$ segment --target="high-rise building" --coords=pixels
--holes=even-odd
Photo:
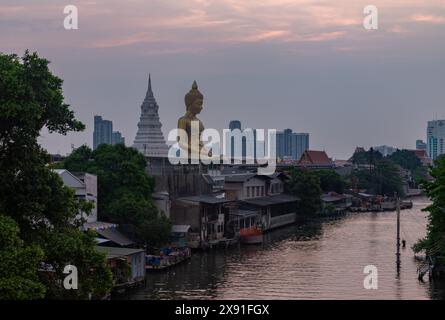
[[[240,158],[238,157],[240,156],[235,154],[235,144],[240,142],[236,142],[234,136],[230,136],[230,155],[227,149],[226,151],[226,155],[231,158]],[[240,130],[242,133],[242,130],[241,121],[237,120],[233,120],[229,122],[229,129],[231,132],[235,130]],[[246,156],[247,145],[246,147],[246,140],[245,138],[241,138],[241,155],[244,160]]]
[[[416,150],[425,150],[427,149],[427,145],[424,141],[419,139],[420,140],[416,140]]]
[[[95,115],[94,120],[93,144],[93,149],[96,149],[99,145],[104,144],[108,144],[112,145],[117,144],[125,144],[125,139],[119,131],[113,131],[113,122],[109,120],[105,120],[100,116]]]
[[[250,158],[254,159],[258,158],[256,153],[257,153],[257,134],[256,129],[252,129],[252,134],[253,132],[252,138],[253,148],[247,146],[247,141],[248,131],[243,132],[241,121],[237,120],[233,120],[229,122],[229,130],[231,131],[236,130],[240,130],[242,135],[241,142],[241,151],[242,159],[246,160],[246,158]],[[233,158],[236,157],[235,152],[235,136],[230,136],[231,142],[230,140],[231,146],[230,151],[226,149],[226,156]],[[264,157],[264,155],[258,155],[260,157]],[[228,133],[229,136],[232,133]]]
[[[95,149],[101,144],[112,144],[113,126],[112,121],[102,119],[102,117],[96,115],[94,118],[94,122],[93,143],[93,149]]]
[[[432,121],[428,121],[427,132],[427,152],[429,157],[434,160],[439,156],[445,153],[444,145],[445,135],[445,120],[434,120]]]
[[[141,106],[141,113],[137,134],[134,141],[133,147],[146,156],[157,157],[166,157],[168,154],[168,148],[161,130],[162,124],[161,124],[158,112],[159,107],[154,97],[151,82],[151,77],[149,74],[148,87],[145,98]]]
[[[232,130],[237,129],[241,130],[241,121],[237,120],[233,120],[231,121],[230,121],[229,125],[229,129]]]
[[[119,131],[116,131],[112,133],[112,143],[113,145],[120,144],[124,144],[125,146],[125,139]]]
[[[295,133],[290,129],[286,129],[283,131],[277,131],[276,136],[276,153],[278,158],[292,160],[299,160],[305,151],[309,149],[309,133]]]

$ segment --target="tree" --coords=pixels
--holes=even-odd
[[[350,180],[353,185],[350,187],[356,188],[367,189],[371,193],[383,195],[392,196],[396,193],[402,196],[404,195],[402,179],[400,175],[400,168],[390,160],[384,159],[376,162],[375,165],[374,170],[360,169],[355,170],[351,175]]]
[[[163,244],[169,240],[171,224],[165,216],[159,213],[152,199],[152,194],[154,190],[154,178],[146,174],[146,161],[143,155],[133,148],[128,148],[121,144],[115,145],[102,144],[96,150],[92,151],[87,146],[83,146],[73,151],[59,166],[72,171],[79,170],[89,172],[98,175],[98,195],[100,199],[98,207],[98,215],[101,220],[119,224],[124,231],[141,243],[154,246]]]
[[[297,168],[292,168],[290,171],[290,178],[286,186],[288,192],[300,198],[298,205],[299,212],[306,215],[314,215],[320,213],[321,207],[321,198],[322,191],[320,185],[320,180],[316,173],[309,171],[304,170]]]
[[[25,246],[24,242],[19,237],[19,229],[16,223],[12,218],[0,214],[0,298],[11,300],[36,299],[43,298],[45,294],[45,287],[40,281],[37,272],[39,266],[44,256],[43,250],[38,245]]]
[[[346,184],[344,180],[341,175],[340,175],[336,172],[333,170],[327,169],[325,170],[321,170],[315,171],[315,174],[319,177],[320,181],[320,186],[323,192],[328,192],[333,191],[337,193],[342,194],[344,191]]]
[[[433,179],[431,182],[425,181],[422,186],[425,192],[432,202],[432,203],[423,210],[428,212],[428,218],[427,233],[426,237],[420,240],[413,246],[413,251],[418,252],[425,250],[428,256],[445,256],[445,157],[441,156],[435,161],[434,166],[430,168],[430,174]]]
[[[422,166],[422,164],[420,160],[416,155],[414,151],[408,150],[398,150],[393,153],[387,157],[390,160],[399,165],[403,168],[411,171],[412,172],[416,169]]]
[[[0,212],[14,220],[18,227],[18,236],[23,242],[23,246],[43,250],[43,262],[57,268],[68,261],[76,261],[80,273],[87,276],[79,279],[79,285],[94,293],[110,287],[113,281],[109,273],[103,271],[104,257],[95,253],[95,241],[89,241],[91,236],[78,232],[78,225],[82,221],[76,221],[75,217],[81,208],[86,207],[75,199],[74,191],[64,186],[60,178],[47,167],[49,156],[36,142],[41,130],[45,127],[51,132],[65,134],[70,131],[83,131],[84,125],[74,118],[74,114],[64,102],[62,90],[62,80],[52,74],[48,67],[49,62],[41,58],[35,53],[31,54],[27,50],[21,59],[16,55],[0,55]],[[45,272],[40,278],[41,284],[45,285],[46,296],[56,296],[54,288],[60,288],[59,284],[63,278],[57,271],[51,278],[45,277]],[[78,257],[81,252],[90,252],[89,265],[82,264]],[[74,290],[68,295],[73,298],[85,298],[84,292]],[[63,256],[50,254],[54,248],[65,249]],[[27,296],[26,290],[17,286],[16,296]],[[77,244],[70,247],[67,240]],[[68,294],[66,290],[59,293]]]
[[[373,165],[375,162],[380,160],[384,157],[382,155],[379,151],[375,151],[372,147],[368,151],[356,152],[354,154],[352,158],[352,162],[355,164],[369,165]]]

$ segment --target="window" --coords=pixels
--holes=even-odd
[[[250,187],[246,187],[246,197],[249,198],[250,196]]]

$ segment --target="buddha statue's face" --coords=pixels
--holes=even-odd
[[[199,114],[201,111],[203,107],[203,100],[201,99],[195,99],[191,105],[190,104],[189,111],[194,114]]]

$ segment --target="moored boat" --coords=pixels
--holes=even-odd
[[[251,226],[251,227],[240,229],[240,238],[242,243],[251,244],[258,244],[263,242],[263,233],[262,229],[256,226]]]

